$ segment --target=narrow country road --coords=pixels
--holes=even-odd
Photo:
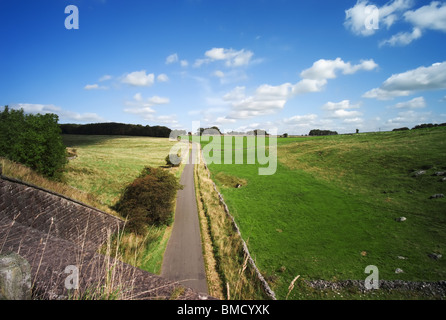
[[[208,294],[207,284],[203,257],[197,206],[196,202],[194,182],[194,165],[191,160],[194,152],[189,152],[189,160],[186,164],[183,171],[180,182],[184,186],[183,190],[178,190],[175,216],[172,233],[165,252],[162,267],[162,276],[169,280],[178,281],[185,286],[191,288],[200,293]],[[197,148],[194,143],[192,148]]]

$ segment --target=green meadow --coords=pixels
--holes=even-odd
[[[68,147],[69,154],[77,156],[67,164],[62,178],[66,184],[92,196],[97,201],[107,208],[113,209],[127,185],[137,178],[145,166],[157,167],[166,165],[165,158],[169,153],[171,148],[175,143],[165,138],[118,136],[84,135],[63,135],[64,144]],[[162,259],[171,231],[171,226],[149,226],[146,236],[139,236],[131,234],[127,234],[121,237],[117,245],[120,249],[121,258],[131,264],[156,274],[161,272]],[[173,168],[166,168],[178,177],[181,173],[182,166]]]
[[[299,280],[366,280],[365,268],[369,265],[377,266],[380,280],[435,281],[446,279],[446,262],[444,257],[437,260],[430,257],[432,253],[444,255],[446,240],[446,198],[430,199],[433,194],[446,194],[446,182],[441,181],[442,177],[433,174],[440,171],[446,171],[446,127],[395,132],[366,133],[320,137],[278,138],[277,156],[278,161],[276,174],[263,176],[258,174],[259,164],[246,164],[246,158],[257,150],[246,148],[244,152],[244,164],[209,164],[210,171],[240,229],[242,234],[257,265],[280,299],[284,299],[288,293],[290,282],[299,275]],[[300,291],[295,289],[289,295],[289,299],[303,298]],[[425,174],[415,175],[418,170],[423,170]],[[406,221],[398,222],[399,217],[405,217]],[[403,273],[395,273],[396,268],[402,269]]]
[[[81,190],[92,194],[100,201],[109,206],[113,206],[118,200],[124,188],[136,178],[145,166],[162,166],[166,164],[165,159],[174,143],[165,138],[114,136],[88,135],[63,135],[63,143],[76,155],[75,159],[69,161],[63,177],[68,184]]]

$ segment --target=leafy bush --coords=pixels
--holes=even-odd
[[[55,177],[66,163],[66,149],[62,141],[61,131],[58,125],[58,116],[54,114],[24,114],[23,109],[19,110],[10,110],[7,105],[0,114],[0,155],[13,161],[23,164],[48,177]]]
[[[172,220],[173,209],[177,191],[182,188],[177,179],[174,175],[160,168],[145,167],[139,177],[126,187],[126,188],[115,208],[122,216],[127,218],[129,230],[139,234],[144,234],[146,230],[146,225],[169,225]]]

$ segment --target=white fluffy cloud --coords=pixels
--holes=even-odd
[[[155,111],[152,107],[160,105],[164,105],[169,103],[170,99],[165,97],[153,96],[144,100],[141,93],[136,93],[131,101],[126,101],[125,104],[128,107],[124,109],[125,112],[145,116],[155,113]]]
[[[98,84],[91,84],[93,85],[88,84],[83,88],[86,90],[92,90],[97,89],[99,88]]]
[[[283,132],[290,132],[303,134],[308,132],[309,130],[319,128],[337,130],[339,129],[346,132],[353,132],[357,128],[363,127],[364,119],[361,117],[362,113],[354,109],[360,108],[360,104],[353,104],[348,100],[344,100],[339,102],[328,102],[321,107],[324,112],[321,117],[316,114],[296,115],[289,118],[286,118],[276,122],[276,126]]]
[[[234,89],[223,96],[223,100],[228,101],[232,101],[241,100],[245,98],[245,92],[246,88],[243,86],[239,86],[235,88]]]
[[[258,87],[254,95],[250,96],[246,96],[245,91],[245,87],[237,87],[223,96],[223,100],[231,103],[232,111],[226,119],[242,119],[271,114],[276,112],[284,107],[289,91],[286,87],[284,91],[280,88],[283,86],[275,86],[263,85]]]
[[[405,102],[396,103],[395,108],[400,109],[413,109],[424,108],[426,107],[426,103],[424,98],[422,97],[417,97],[413,99]]]
[[[292,85],[289,83],[285,83],[285,84],[274,86],[266,84],[260,86],[256,89],[255,94],[256,97],[261,100],[282,100],[286,99],[290,96]]]
[[[35,104],[23,103],[18,103],[20,104],[15,104],[10,106],[11,108],[16,109],[23,109],[25,113],[37,114],[38,113],[43,114],[50,113],[54,113],[56,114],[61,111],[61,108],[54,105]]]
[[[155,80],[155,77],[153,73],[147,74],[145,69],[140,71],[137,71],[127,74],[123,77],[122,82],[125,83],[129,84],[133,86],[144,86],[148,87],[153,85]]]
[[[219,79],[220,83],[223,84],[238,83],[240,82],[248,79],[248,75],[246,73],[243,69],[230,69],[225,71],[217,70],[212,73],[213,76]]]
[[[175,114],[171,115],[163,115],[157,116],[152,112],[141,112],[143,113],[138,113],[138,114],[143,120],[152,122],[158,124],[162,124],[167,126],[172,129],[180,129],[181,127],[178,120],[177,121],[177,117]]]
[[[179,61],[179,58],[177,53],[176,53],[169,55],[166,59],[165,63],[168,64],[170,64],[175,63]]]
[[[350,119],[354,118],[355,119],[363,114],[357,111],[350,111],[342,109],[338,109],[340,110],[334,110],[329,117],[334,118]]]
[[[324,79],[302,79],[302,80],[295,84],[290,86],[292,95],[297,95],[301,94],[318,92],[322,90],[325,86],[328,80]]]
[[[362,121],[361,117],[362,113],[358,111],[354,110],[348,110],[351,109],[356,109],[360,108],[360,104],[351,104],[349,100],[345,100],[338,102],[328,102],[321,107],[325,112],[325,117],[329,119],[341,119],[345,122],[350,123],[354,122],[356,123]]]
[[[391,46],[405,46],[417,39],[421,38],[425,30],[434,30],[446,32],[446,2],[432,1],[429,5],[425,5],[414,10],[408,10],[414,5],[415,1],[411,0],[393,0],[380,7],[378,7],[367,0],[358,0],[355,6],[345,11],[346,15],[344,26],[356,35],[369,36],[375,34],[383,25],[388,29],[397,21],[402,19],[406,22],[412,25],[412,30],[399,32],[388,39],[380,41],[379,45],[382,46],[386,45]]]
[[[438,1],[433,1],[428,5],[423,6],[415,10],[410,10],[404,13],[404,20],[413,25],[412,32],[401,32],[393,36],[389,39],[380,42],[380,46],[386,45],[395,46],[404,46],[409,44],[415,40],[421,38],[425,30],[433,30],[446,32],[446,3],[441,3]]]
[[[83,88],[86,90],[105,90],[109,88],[105,86],[100,86],[97,84],[88,84]]]
[[[112,79],[112,76],[110,75],[106,75],[102,76],[99,80],[100,82],[107,81]]]
[[[225,76],[224,72],[221,71],[221,70],[217,70],[212,74],[215,76],[219,78],[224,78]]]
[[[159,74],[157,77],[157,81],[160,82],[165,82],[169,81],[169,79],[167,75],[163,73],[164,74]]]
[[[101,117],[95,113],[85,113],[81,114],[76,112],[69,111],[53,105],[36,104],[22,103],[18,103],[20,104],[11,105],[11,108],[16,109],[23,109],[25,113],[29,113],[36,114],[38,113],[43,114],[50,113],[57,114],[62,121],[90,122],[103,122],[104,118]]]
[[[295,84],[287,83],[275,86],[267,84],[263,84],[256,89],[253,95],[247,96],[245,93],[245,87],[237,87],[222,98],[231,103],[232,111],[227,118],[234,119],[243,119],[275,113],[283,109],[287,101],[295,95],[321,91],[326,84],[328,79],[332,79],[337,77],[337,72],[340,71],[347,76],[362,70],[369,71],[375,69],[378,65],[372,60],[364,60],[357,64],[352,64],[349,62],[345,62],[340,58],[333,60],[329,60],[321,59],[315,62],[312,67],[302,71],[300,75],[303,79]],[[358,116],[360,114],[351,113],[349,114]]]
[[[365,36],[371,35],[375,33],[375,29],[366,27],[366,23],[367,19],[371,12],[370,11],[374,9],[373,5],[369,5],[367,1],[358,1],[355,6],[345,11],[345,19],[344,26],[355,34]]]
[[[393,0],[380,7],[376,6],[367,0],[358,0],[356,4],[351,8],[345,11],[345,17],[344,26],[356,35],[369,36],[374,34],[380,27],[383,23],[388,28],[398,20],[402,11],[409,9],[413,4],[413,0]],[[373,21],[374,17],[377,21]]]
[[[379,88],[375,88],[365,93],[362,97],[371,98],[375,98],[381,100],[386,100],[401,96],[407,96],[417,91],[441,89],[446,89],[446,61],[441,63],[435,63],[428,67],[421,67],[398,74],[393,75],[386,80]]]
[[[446,32],[446,2],[441,3],[440,1],[433,1],[428,5],[424,6],[414,11],[408,11],[404,14],[405,20],[411,23],[415,26],[421,29],[430,29],[439,31]]]
[[[217,119],[213,122],[213,126],[214,125],[218,126],[219,125],[231,124],[236,122],[236,119],[231,119],[224,117],[217,117]]]
[[[412,31],[413,32],[401,32],[394,35],[389,39],[381,41],[379,45],[380,46],[388,45],[393,46],[405,46],[409,44],[413,41],[421,37],[422,33],[421,29],[414,27]]]
[[[393,127],[400,126],[413,126],[422,123],[427,122],[431,122],[431,113],[429,112],[419,113],[421,112],[416,112],[412,110],[409,110],[405,111],[399,112],[397,117],[390,119],[386,121],[386,125],[390,127],[393,126]]]
[[[196,60],[194,66],[199,68],[201,65],[216,61],[223,61],[227,67],[238,67],[243,66],[249,64],[254,54],[253,52],[248,50],[242,49],[238,51],[233,49],[217,48],[213,48],[205,52],[205,58],[199,59]]]
[[[142,101],[142,94],[140,93],[136,93],[133,98],[135,99],[133,100],[140,102],[138,101]]]
[[[174,113],[173,115],[166,115],[154,116],[150,116],[146,119],[157,123],[165,124],[163,125],[168,125],[170,128],[177,129],[181,127],[178,122],[177,117]]]
[[[243,119],[266,115],[275,113],[279,110],[283,109],[286,102],[286,99],[280,100],[276,100],[260,99],[254,96],[249,96],[244,99],[232,102],[232,106],[233,112],[229,115],[228,119]]]
[[[168,98],[156,96],[154,96],[152,97],[147,99],[148,103],[149,103],[153,105],[157,105],[168,104],[170,101],[170,99]]]
[[[323,105],[322,109],[325,110],[329,111],[345,109],[355,109],[360,107],[360,104],[351,104],[349,100],[343,100],[343,101],[335,103],[336,102],[327,102],[327,103]]]
[[[179,62],[182,67],[187,67],[189,63],[188,62],[187,60],[180,60],[179,56],[177,53],[173,53],[175,54],[172,54],[167,57],[166,56],[165,64],[169,65],[170,64],[174,64]]]
[[[283,119],[283,121],[285,124],[294,125],[308,125],[313,123],[318,117],[316,114],[309,114],[305,115],[298,115]]]
[[[339,57],[334,60],[329,60],[321,59],[315,62],[312,67],[301,72],[301,77],[305,79],[317,80],[332,79],[337,77],[336,72],[340,71],[344,74],[352,74],[358,71],[363,70],[369,71],[375,69],[378,65],[372,60],[362,60],[359,64],[353,65],[349,62],[345,62]]]

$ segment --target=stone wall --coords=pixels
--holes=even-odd
[[[0,212],[3,218],[7,218],[24,226],[32,228],[46,234],[70,241],[78,245],[91,248],[96,250],[107,239],[107,235],[115,232],[124,226],[124,221],[106,213],[71,199],[65,197],[44,189],[10,178],[2,176],[0,180]]]

